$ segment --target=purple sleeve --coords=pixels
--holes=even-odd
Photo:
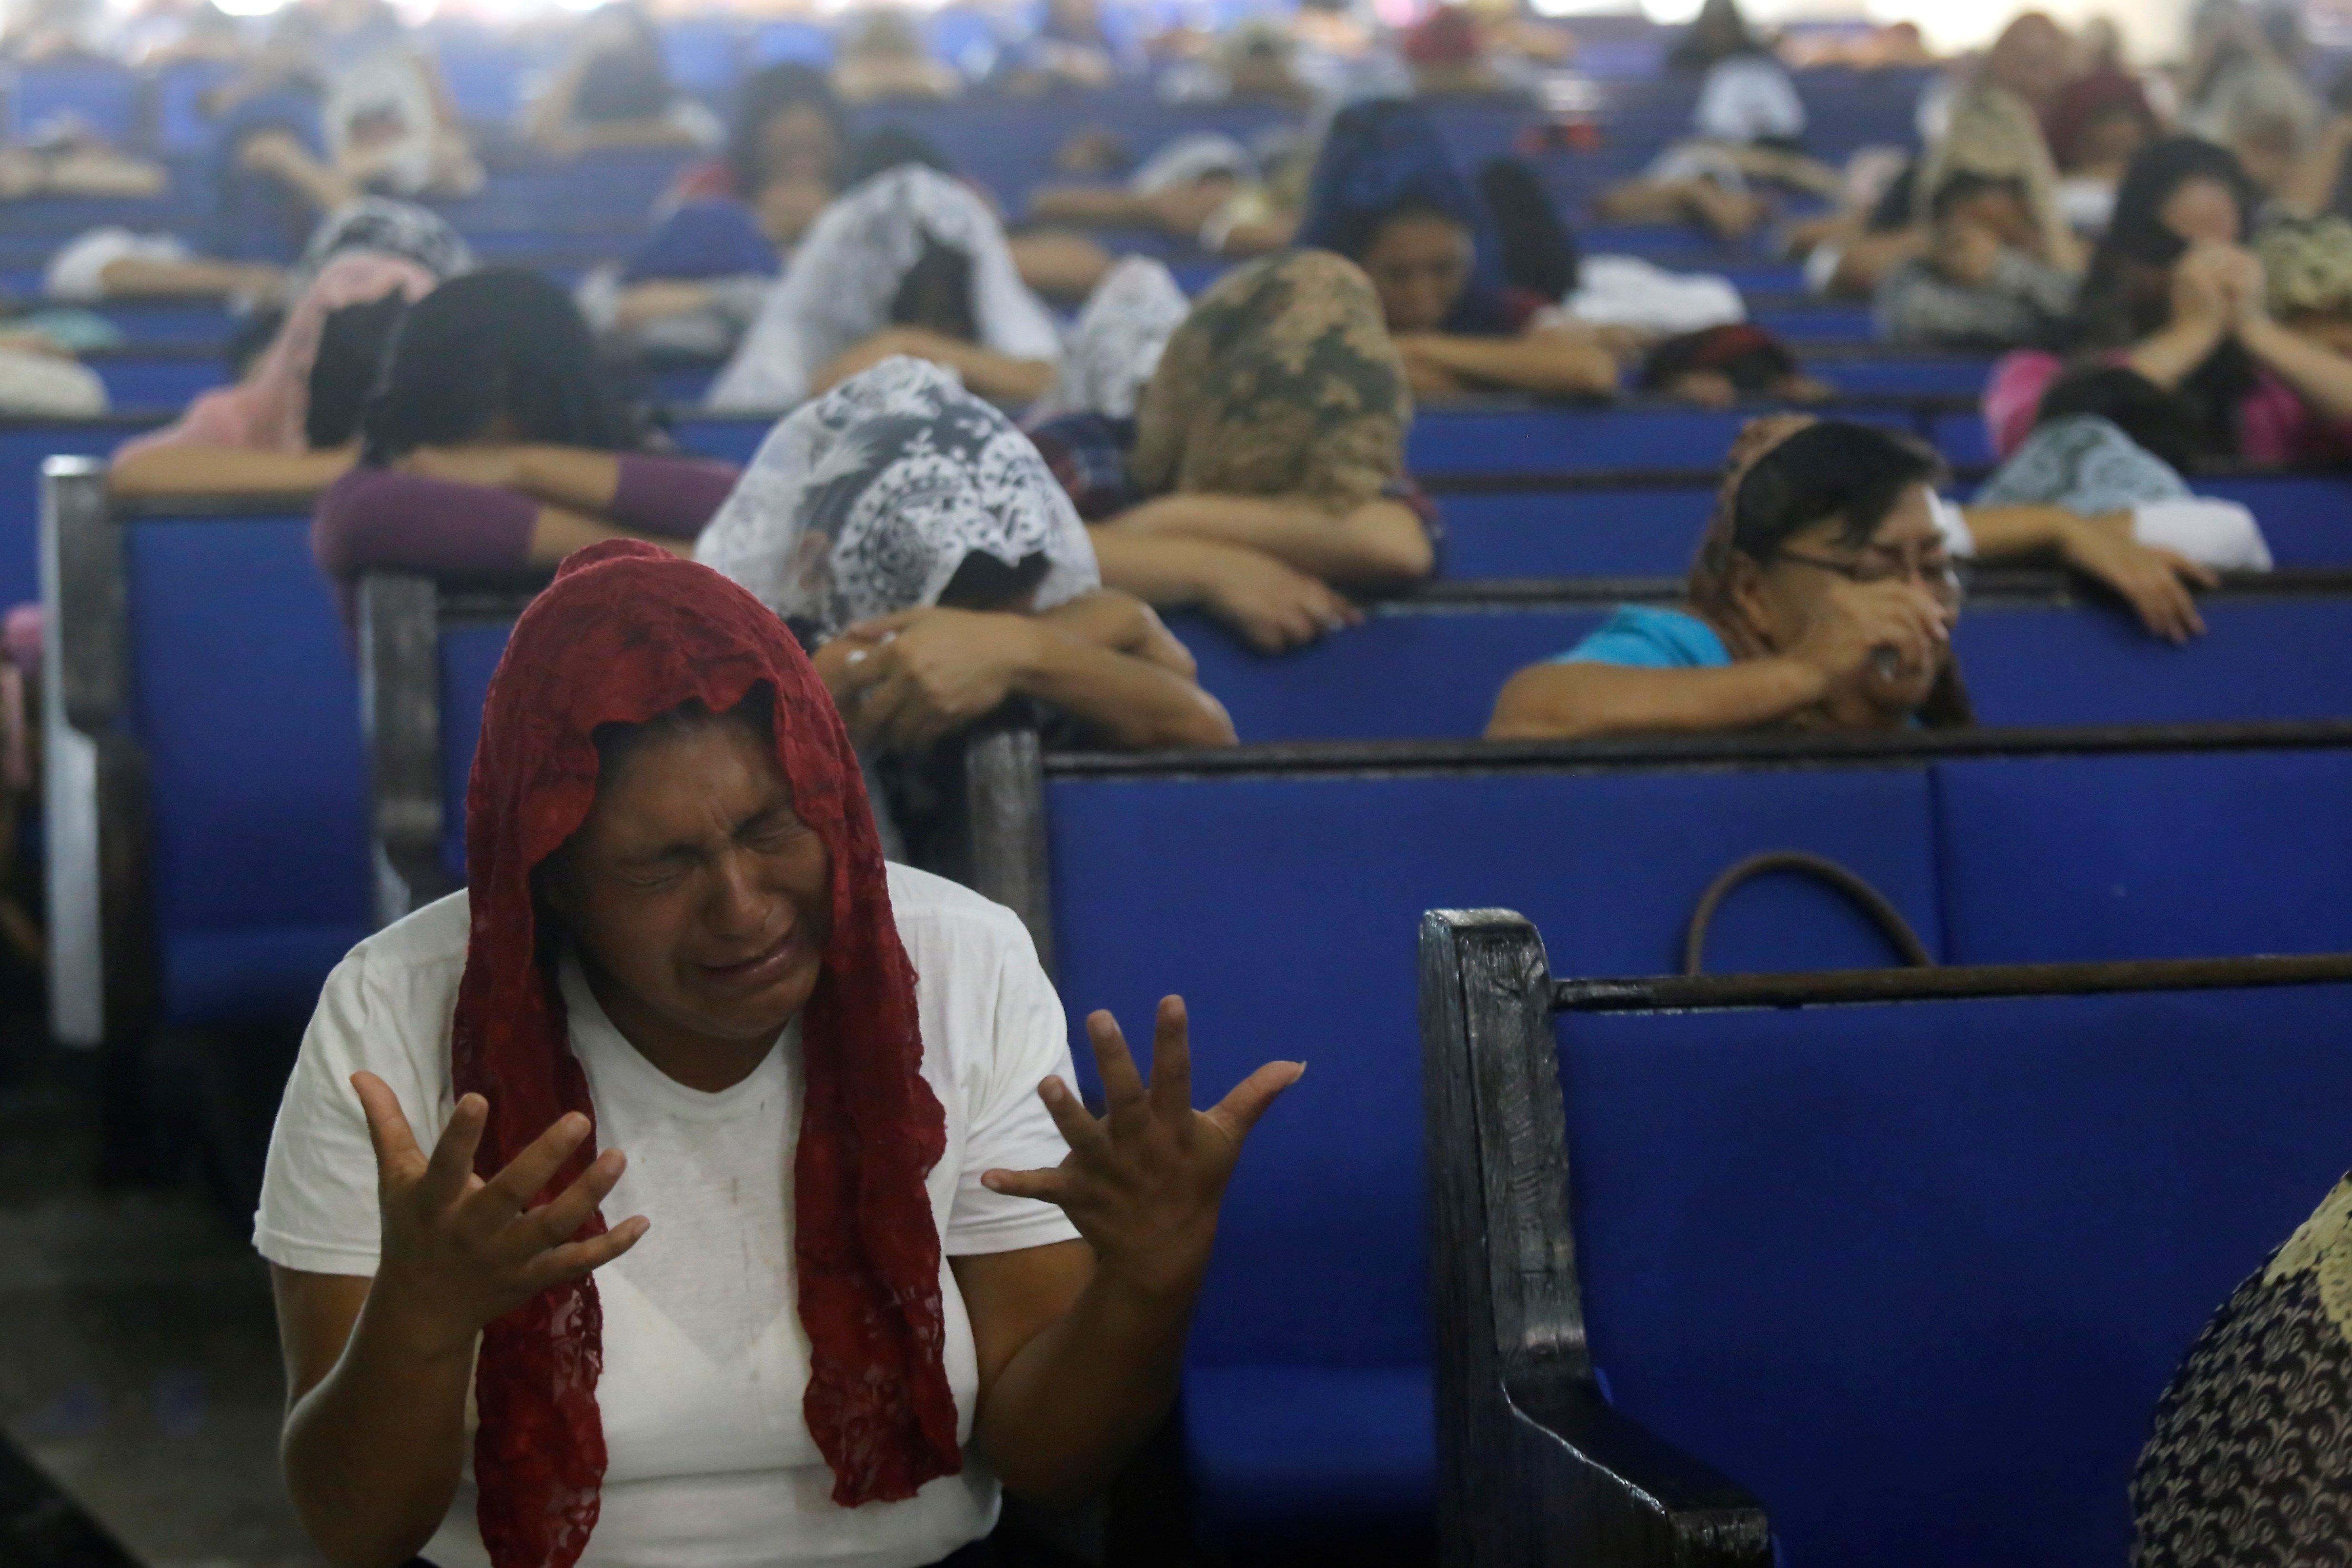
[[[687,539],[697,536],[735,489],[740,471],[731,464],[703,459],[645,454],[623,454],[618,459],[619,473],[611,510],[612,520],[635,531]]]
[[[502,489],[361,466],[351,470],[323,492],[313,517],[312,542],[315,560],[330,577],[344,584],[373,569],[386,568],[457,577],[509,575],[526,566],[539,506],[527,497]]]

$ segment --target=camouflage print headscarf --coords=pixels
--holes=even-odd
[[[1403,364],[1385,328],[1377,293],[1357,266],[1329,252],[1300,251],[1249,266],[1229,276],[1202,298],[1172,335],[1138,407],[1138,437],[1130,459],[1132,477],[1144,490],[1299,496],[1339,510],[1370,500],[1401,475],[1412,408]]]

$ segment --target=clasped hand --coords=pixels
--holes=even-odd
[[[362,1071],[352,1076],[376,1154],[383,1232],[381,1259],[370,1299],[370,1311],[389,1313],[413,1345],[426,1356],[466,1352],[482,1328],[546,1289],[581,1278],[628,1251],[650,1226],[641,1215],[577,1240],[626,1167],[618,1150],[604,1149],[563,1192],[543,1205],[533,1201],[592,1131],[589,1118],[575,1112],[563,1116],[487,1182],[474,1172],[475,1156],[488,1118],[487,1101],[478,1093],[461,1097],[429,1158],[422,1152],[393,1091],[376,1076]]]
[[[1219,1206],[1245,1138],[1268,1108],[1306,1070],[1299,1061],[1273,1061],[1261,1066],[1207,1112],[1193,1110],[1187,1016],[1181,998],[1170,995],[1158,1007],[1150,1084],[1146,1085],[1112,1014],[1098,1010],[1087,1018],[1087,1030],[1105,1092],[1108,1113],[1097,1119],[1058,1077],[1046,1079],[1038,1092],[1071,1150],[1057,1168],[1023,1172],[990,1170],[981,1179],[991,1191],[1052,1203],[1062,1208],[1094,1250],[1102,1268],[1147,1290],[1181,1292],[1195,1289],[1206,1268]]]

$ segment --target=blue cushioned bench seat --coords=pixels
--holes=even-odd
[[[1622,1412],[1749,1489],[1764,1505],[1788,1563],[2063,1568],[2126,1560],[2131,1530],[2127,1486],[2159,1393],[2210,1314],[2311,1211],[2347,1165],[2352,1057],[2342,1037],[2352,986],[2319,986],[1561,1017],[1557,1021],[1577,1249],[1591,1352]]]
[[[1547,765],[1525,771],[1421,761],[1287,773],[1200,773],[1193,765],[1049,764],[1045,807],[1057,980],[1072,1019],[1106,1005],[1134,1027],[1169,991],[1189,998],[1198,1082],[1221,1088],[1273,1056],[1304,1056],[1309,1073],[1273,1113],[1232,1185],[1188,1360],[1187,1416],[1206,1517],[1242,1538],[1300,1521],[1281,1500],[1307,1452],[1366,1455],[1360,1476],[1317,1480],[1315,1496],[1391,1496],[1393,1518],[1411,1524],[1428,1489],[1391,1487],[1367,1410],[1399,1410],[1399,1373],[1428,1354],[1412,934],[1423,910],[1469,905],[1517,908],[1538,922],[1560,973],[1646,973],[1675,968],[1690,909],[1716,874],[1753,852],[1795,847],[1830,856],[1879,888],[1939,955],[2077,958],[2120,888],[2129,891],[2137,931],[2166,931],[2165,952],[2317,951],[2352,945],[2352,893],[2336,829],[2309,830],[2352,782],[2347,752],[2326,750],[1906,760],[1782,767]],[[1779,877],[1754,883],[1724,907],[1709,943],[1710,967],[1726,971],[1866,966],[1887,961],[1883,939],[1850,906],[1811,882]],[[1252,1388],[1271,1368],[1312,1373],[1321,1403],[1289,1415],[1285,1453],[1246,1438],[1261,1423]],[[2021,836],[2003,816],[1947,806],[1954,789],[1995,786],[2044,804],[2048,832]],[[2284,873],[2294,885],[2295,930],[2281,932],[2262,910]],[[2200,1314],[2221,1299],[2201,1281],[2184,1293]],[[2095,1121],[2101,1100],[2076,1096],[2070,1115]],[[2194,877],[2166,872],[2194,844]],[[2289,1184],[2305,1210],[2325,1188]]]
[[[1981,597],[1964,613],[1956,644],[1982,723],[2016,726],[2352,718],[2352,594],[2291,595],[2264,593],[2211,595],[2202,605],[2208,636],[2183,647],[2156,640],[2118,606],[2056,604],[2046,598]],[[1366,625],[1278,658],[1255,653],[1221,626],[1196,615],[1175,616],[1171,626],[1199,659],[1201,683],[1225,704],[1244,741],[1465,739],[1482,733],[1496,690],[1514,669],[1568,650],[1601,623],[1605,605],[1413,605],[1377,606]]]
[[[124,524],[132,703],[131,729],[146,753],[152,831],[152,888],[166,1022],[194,1024],[247,1016],[306,1016],[327,972],[369,929],[366,788],[353,659],[326,587],[310,558],[307,518],[139,517]]]

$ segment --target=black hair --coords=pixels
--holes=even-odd
[[[969,552],[935,602],[942,607],[981,611],[1000,611],[1036,588],[1051,568],[1050,557],[1044,552],[1031,552],[1011,566],[984,551]]]
[[[2017,177],[1997,175],[1973,171],[1960,171],[1948,176],[1937,185],[1930,198],[1930,217],[1939,220],[1962,203],[1986,194],[2008,195],[2023,202],[2026,194],[2023,182]]]
[[[940,241],[925,231],[923,252],[901,280],[890,305],[889,319],[892,325],[920,327],[962,342],[977,341],[979,331],[972,302],[971,259],[964,250]]]
[[[780,114],[801,106],[817,110],[841,132],[841,110],[824,73],[804,63],[785,62],[769,66],[745,79],[739,88],[725,157],[738,195],[747,200],[755,199],[766,180],[763,142],[768,125]]]
[[[2260,202],[2258,195],[2232,152],[2190,136],[2170,136],[2150,142],[2135,155],[2119,187],[2108,230],[2092,256],[2066,334],[2066,347],[2083,353],[2116,350],[2162,329],[2171,318],[2166,273],[2188,249],[2188,243],[2164,225],[2161,210],[2183,185],[2201,178],[2222,185],[2236,200],[2242,239]],[[2231,456],[2237,447],[2235,409],[2257,384],[2252,359],[2234,337],[2228,337],[2174,391],[2200,454]]]
[[[1475,241],[1475,230],[1461,213],[1435,198],[1412,192],[1386,206],[1354,209],[1341,215],[1334,226],[1334,248],[1348,258],[1360,262],[1391,225],[1405,221],[1437,220],[1460,230]]]
[[[2098,366],[2066,374],[2049,385],[2037,406],[2037,425],[2073,416],[2092,415],[2105,418],[2121,428],[2134,443],[2179,471],[2191,468],[2197,460],[2198,433],[2181,401],[2138,373],[2125,366]]]
[[[1725,59],[1766,52],[1763,44],[1734,0],[1706,0],[1699,12],[1684,29],[1666,57],[1666,66],[1675,70],[1703,72]]]
[[[1479,170],[1478,190],[1496,225],[1502,269],[1508,281],[1550,300],[1559,300],[1577,287],[1580,270],[1580,252],[1577,241],[1543,187],[1534,170],[1521,159],[1507,156],[1492,159]]]
[[[1769,394],[1801,372],[1800,363],[1787,344],[1767,330],[1744,322],[1723,324],[1666,338],[1649,352],[1639,372],[1637,386],[1645,391],[1665,391],[1684,376],[1703,371],[1721,374],[1737,392],[1752,395]]]
[[[315,451],[341,447],[356,435],[366,401],[377,386],[390,341],[406,309],[406,300],[396,289],[377,300],[341,307],[327,314],[310,376],[305,420],[307,445]]]
[[[919,164],[951,176],[956,173],[951,160],[933,142],[916,132],[898,126],[884,126],[860,138],[851,150],[844,179],[845,186],[854,185],[880,174],[908,164]]]
[[[1793,535],[1832,517],[1842,520],[1841,542],[1851,546],[1865,542],[1912,486],[1938,484],[1947,473],[1942,458],[1915,437],[1875,426],[1825,419],[1799,430],[1759,458],[1740,482],[1733,500],[1732,548],[1759,563],[1769,563]]]
[[[503,415],[511,419],[518,440],[613,450],[635,446],[640,434],[614,393],[586,322],[563,289],[538,273],[514,268],[486,268],[445,282],[405,311],[386,351],[382,381],[361,417],[366,461],[381,464],[424,446],[454,444],[480,437]]]

